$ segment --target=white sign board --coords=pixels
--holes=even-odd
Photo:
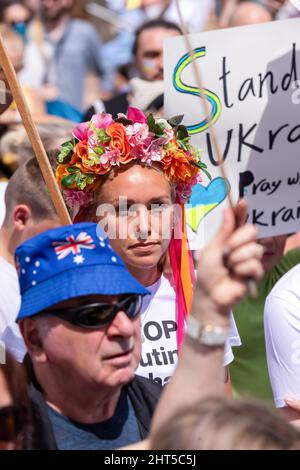
[[[165,49],[165,116],[184,114],[184,124],[189,128],[193,144],[203,149],[203,158],[213,178],[212,184],[205,177],[201,187],[197,189],[192,199],[193,205],[193,221],[188,214],[189,225],[197,235],[197,239],[209,238],[217,229],[220,223],[221,208],[230,184],[233,201],[244,195],[249,201],[249,221],[258,225],[259,237],[294,232],[300,229],[300,19],[288,20],[189,35],[194,50],[192,59],[188,53],[183,36],[167,39]],[[210,131],[199,96],[208,100],[211,116],[225,163],[225,168],[229,181],[229,185],[221,179],[210,135]],[[199,91],[191,61],[196,60],[202,76],[205,89]]]

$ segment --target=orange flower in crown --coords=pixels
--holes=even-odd
[[[198,166],[196,164],[197,162],[191,152],[191,154],[183,150],[178,147],[176,141],[172,141],[169,147],[165,151],[164,156],[161,162],[163,169],[168,176],[170,181],[185,183],[187,183],[191,181],[198,176],[199,170]]]
[[[128,140],[126,132],[126,128],[121,123],[115,122],[107,127],[106,132],[111,139],[109,142],[109,147],[111,151],[115,151],[119,152],[119,162],[123,164],[129,163],[134,157],[130,155],[131,150],[131,146]]]
[[[120,113],[115,121],[110,114],[104,113],[93,116],[90,122],[79,124],[73,131],[73,139],[63,144],[58,157],[58,164],[56,175],[58,181],[63,190],[68,190],[68,201],[73,191],[77,191],[75,198],[77,204],[80,198],[78,193],[82,193],[85,200],[84,194],[93,192],[101,181],[101,175],[109,173],[113,168],[135,161],[150,166],[154,163],[159,163],[171,182],[175,182],[177,199],[178,202],[187,202],[190,196],[192,188],[197,182],[201,181],[200,171],[207,173],[205,164],[201,162],[199,150],[190,144],[190,139],[187,129],[181,123],[183,116],[177,116],[169,120],[163,119],[155,119],[151,113],[147,118],[140,110],[130,107],[127,116]]]

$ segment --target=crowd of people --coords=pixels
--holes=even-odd
[[[183,208],[201,177],[206,157],[194,145],[179,117],[164,117],[163,47],[165,39],[183,34],[175,0],[99,1],[104,19],[92,14],[91,2],[70,0],[2,0],[0,7],[0,34],[20,82],[73,224],[62,225],[41,173],[0,63],[1,92],[6,92],[0,112],[0,449],[95,450],[115,449],[174,450],[300,449],[300,296],[298,285],[300,266],[299,235],[283,235],[258,239],[256,228],[247,223],[247,202],[241,199],[234,209],[225,209],[223,223],[214,239],[198,254],[189,251]],[[201,0],[201,8],[196,1],[185,0],[183,14],[185,26],[192,32],[292,18],[300,14],[292,2],[281,0]],[[257,296],[251,295],[248,282],[256,282]]]

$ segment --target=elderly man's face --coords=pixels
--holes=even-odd
[[[76,377],[78,382],[86,383],[87,386],[95,388],[115,388],[123,385],[132,380],[140,359],[140,316],[131,319],[123,311],[119,311],[109,325],[95,329],[86,329],[72,324],[54,315],[45,315],[37,316],[38,328],[49,367],[54,369],[58,369],[68,377]],[[67,308],[82,305],[93,302],[100,302],[110,304],[118,302],[121,298],[108,296],[90,296],[89,298],[83,297],[66,301],[55,306],[55,310],[63,311]]]

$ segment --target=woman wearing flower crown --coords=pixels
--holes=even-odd
[[[127,116],[121,115],[115,120],[108,114],[95,115],[90,122],[81,124],[74,129],[72,140],[64,144],[58,157],[57,177],[67,203],[76,221],[99,221],[109,237],[112,246],[122,257],[128,269],[151,293],[144,301],[141,318],[142,326],[142,359],[137,373],[165,384],[171,376],[177,361],[177,353],[184,333],[185,317],[191,306],[194,271],[187,240],[183,206],[188,201],[193,186],[201,180],[201,171],[206,172],[206,165],[200,161],[200,151],[191,145],[187,130],[181,123],[182,117],[178,116],[169,120],[156,119],[151,115],[147,117],[135,108],[129,108]],[[229,342],[225,350],[225,364],[230,363],[233,357]],[[232,327],[231,340],[235,346],[239,338],[236,329]]]

